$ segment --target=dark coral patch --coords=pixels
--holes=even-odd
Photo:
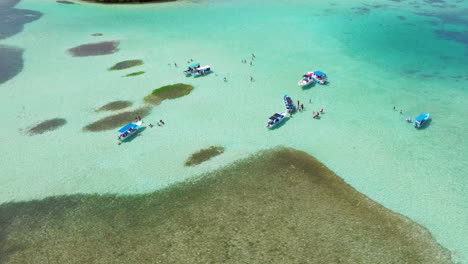
[[[95,33],[91,34],[91,36],[103,36],[103,34],[101,33]]]
[[[350,9],[356,10],[355,11],[355,13],[359,15],[363,15],[368,14],[370,13],[370,9],[366,7],[354,7]]]
[[[84,127],[83,130],[86,131],[95,132],[108,130],[117,128],[126,124],[133,121],[136,116],[144,117],[149,115],[151,111],[151,107],[143,107],[132,111],[124,112],[103,118]]]
[[[144,101],[147,103],[154,104],[158,104],[164,100],[167,99],[173,99],[181,97],[187,95],[193,90],[193,86],[187,84],[179,83],[178,84],[168,85],[159,88],[152,91],[152,93],[144,98]]]
[[[122,77],[129,77],[141,75],[145,73],[144,71],[138,71],[140,72],[136,72],[130,73]]]
[[[397,16],[398,19],[402,20],[406,20],[406,17],[402,16]]]
[[[142,60],[127,60],[115,64],[115,65],[108,69],[109,70],[120,70],[129,68],[139,66],[144,64]]]
[[[468,31],[460,31],[462,32],[455,31],[437,30],[433,31],[440,37],[445,39],[453,41],[458,42],[465,45],[468,49]]]
[[[102,111],[114,111],[123,109],[131,106],[133,103],[129,101],[114,101],[102,106],[96,110],[97,112]]]
[[[85,44],[69,49],[68,51],[71,55],[75,57],[92,56],[105,55],[114,53],[118,51],[118,47],[120,43],[119,41],[104,41],[104,42]]]
[[[206,161],[210,159],[223,153],[225,149],[223,148],[225,147],[217,146],[210,146],[209,148],[203,149],[194,153],[186,160],[185,165],[186,166],[194,166]]]
[[[38,19],[42,16],[42,13],[37,11],[29,10],[22,9],[10,8],[10,4],[16,4],[13,2],[8,2],[8,0],[5,4],[0,4],[0,39],[4,39],[12,36],[22,31],[24,27],[24,24],[32,22]],[[2,0],[0,2],[4,1]]]
[[[28,130],[29,134],[32,135],[42,134],[49,131],[55,130],[60,127],[66,124],[66,120],[62,118],[53,118],[55,119],[51,119],[44,121],[29,129]]]
[[[0,84],[1,84],[11,79],[18,74],[22,70],[23,66],[23,50],[18,48],[0,45]]]
[[[107,194],[103,195],[83,194],[51,197],[41,200],[0,204],[0,262],[5,263],[36,263],[127,263],[132,262],[141,264],[150,263],[371,263],[430,263],[447,264],[452,263],[449,252],[436,243],[428,231],[411,220],[380,205],[358,192],[322,164],[305,153],[289,149],[280,149],[258,155],[205,175],[196,181],[187,181],[150,194],[126,195]],[[152,181],[160,175],[155,172],[146,177],[146,181]],[[151,166],[159,166],[157,156]],[[128,159],[135,158],[128,152]]]
[[[76,4],[74,2],[63,0],[58,0],[55,2],[59,3],[64,4]]]

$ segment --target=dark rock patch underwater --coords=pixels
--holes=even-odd
[[[1,84],[11,79],[17,75],[23,68],[23,50],[18,48],[8,46],[0,45],[0,84]]]
[[[137,195],[88,195],[82,194],[46,198],[40,201],[14,202],[0,205],[0,262],[5,263],[29,263],[32,258],[35,264],[48,263],[346,263],[451,263],[450,253],[435,242],[427,230],[407,218],[385,208],[359,193],[319,162],[305,153],[290,149],[279,149],[259,154],[217,171],[209,173],[195,181],[184,182],[151,194]],[[157,175],[147,175],[149,180]]]
[[[62,126],[66,124],[66,120],[61,118],[53,118],[55,119],[50,119],[42,122],[29,129],[28,130],[29,134],[32,135],[42,134],[49,131],[55,130]]]
[[[104,105],[97,109],[96,110],[97,112],[104,111],[114,111],[123,109],[131,106],[133,103],[129,101],[114,101]]]
[[[105,55],[112,54],[118,51],[118,47],[120,43],[119,41],[104,41],[102,42],[85,44],[77,46],[68,50],[68,51],[71,55],[75,57],[94,56]]]

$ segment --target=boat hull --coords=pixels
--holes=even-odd
[[[279,124],[284,120],[286,116],[286,112],[283,112],[278,114],[279,116],[276,122],[270,122],[273,120],[271,120],[266,123],[266,127],[270,129],[275,127]]]
[[[426,124],[430,117],[430,114],[428,113],[423,113],[425,114],[421,114],[417,117],[416,118],[414,123],[413,124],[415,128],[420,128],[424,126]]]

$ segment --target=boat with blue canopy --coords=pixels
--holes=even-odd
[[[429,120],[430,116],[430,114],[428,113],[423,113],[416,117],[415,122],[413,123],[415,128],[420,128]]]
[[[312,77],[317,83],[324,84],[327,82],[327,75],[324,73],[320,71],[315,71],[312,73]]]
[[[193,63],[189,65],[188,64],[188,69],[182,72],[187,76],[192,74],[196,69],[200,67],[200,63],[196,62],[194,63]]]
[[[129,123],[123,127],[118,130],[119,135],[117,140],[124,141],[129,138],[130,138],[130,136],[136,133],[141,126],[143,122],[144,121],[140,120],[134,123]]]

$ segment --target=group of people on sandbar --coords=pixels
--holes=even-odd
[[[160,120],[157,124],[158,126],[162,126],[166,124],[165,123],[163,120]],[[150,129],[151,128],[155,126],[153,124],[149,124]]]

